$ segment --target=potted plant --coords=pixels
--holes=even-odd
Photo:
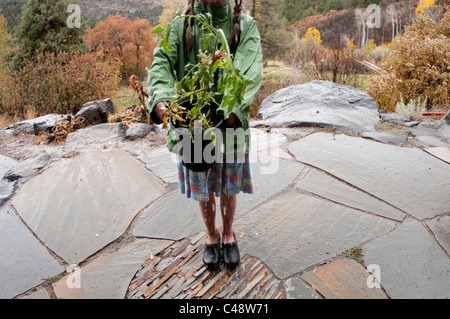
[[[223,30],[214,28],[212,22],[212,17],[208,15],[196,15],[188,16],[178,15],[169,25],[166,30],[159,27],[155,29],[154,33],[166,32],[161,41],[161,45],[170,54],[169,39],[171,26],[175,20],[187,17],[196,20],[199,24],[204,47],[199,50],[197,65],[189,63],[185,67],[185,76],[180,80],[175,82],[176,100],[171,102],[163,121],[166,129],[168,124],[175,130],[177,137],[182,144],[179,154],[181,158],[183,165],[195,171],[204,171],[212,166],[217,150],[216,139],[218,132],[224,121],[232,112],[234,105],[241,102],[247,86],[251,82],[234,65],[228,42]],[[211,156],[205,157],[205,148]],[[220,105],[217,103],[221,99]]]

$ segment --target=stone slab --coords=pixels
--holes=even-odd
[[[299,193],[295,190],[287,191],[255,208],[243,218],[234,221],[236,234],[240,234],[239,246],[242,251],[259,258],[280,278],[286,278],[307,268],[331,258],[350,248],[382,235],[394,228],[394,223],[382,218],[378,217],[336,204],[326,200]]]
[[[311,286],[301,279],[296,277],[293,277],[288,279],[283,282],[284,288],[286,292],[286,299],[323,299]]]
[[[380,283],[390,297],[394,299],[421,299],[425,298],[432,299],[446,299],[450,298],[450,260],[443,250],[421,222],[411,219],[407,219],[398,227],[393,231],[362,246],[365,264],[375,264],[379,266],[381,281]]]
[[[424,149],[426,152],[436,157],[449,164],[450,164],[450,148],[448,147],[430,147],[432,148],[428,148]]]
[[[160,240],[139,239],[113,253],[103,254],[85,266],[79,268],[79,286],[75,285],[76,281],[73,278],[74,273],[68,275],[53,285],[55,294],[58,299],[124,299],[129,285],[135,274],[146,260],[154,256],[173,243],[172,241]]]
[[[186,198],[185,194],[180,194],[178,189],[158,200],[141,214],[142,218],[137,222],[133,232],[134,235],[140,237],[163,238],[175,240],[179,240],[206,229],[200,213],[199,205],[195,200]],[[304,165],[291,161],[284,160],[257,152],[256,156],[250,157],[252,174],[255,190],[254,194],[239,194],[235,218],[245,215],[249,211],[289,185],[298,174],[304,169]],[[217,226],[222,225],[220,211],[216,212],[216,220]],[[216,204],[219,208],[220,199],[216,197]],[[269,174],[276,171],[277,177]],[[270,183],[266,182],[270,177]]]
[[[332,177],[325,173],[315,169],[313,169],[308,172],[304,178],[298,179],[295,183],[295,187],[314,194],[342,204],[381,216],[399,221],[403,220],[406,214],[382,201],[351,186]]]
[[[176,161],[176,154],[169,152],[166,146],[162,146],[143,154],[139,156],[139,159],[145,163],[146,167],[167,183],[178,183],[178,175]]]
[[[447,254],[450,254],[450,218],[449,213],[447,215],[439,216],[433,219],[426,222],[426,224],[431,230],[435,235],[435,237],[439,244],[446,250]]]
[[[48,247],[62,258],[69,263],[78,263],[99,250],[122,235],[138,212],[167,191],[156,178],[127,153],[120,151],[98,152],[88,152],[55,165],[26,183],[13,199],[12,203],[25,222]]]
[[[0,210],[0,299],[9,299],[21,294],[34,287],[43,283],[47,279],[64,272],[64,268],[54,259],[46,249],[32,234],[14,213],[10,208]]]
[[[360,135],[364,138],[371,139],[380,142],[384,143],[388,143],[401,144],[401,143],[406,144],[407,142],[407,137],[405,136],[392,133],[384,132],[365,132]]]
[[[367,284],[367,280],[370,274],[360,263],[348,258],[338,258],[330,263],[316,267],[300,276],[312,286],[326,299],[389,299],[381,288],[370,288]]]
[[[419,219],[431,218],[448,211],[450,203],[450,165],[418,149],[379,143],[365,139],[340,134],[316,133],[288,145],[288,149],[299,161],[321,169],[374,196],[410,214]]]

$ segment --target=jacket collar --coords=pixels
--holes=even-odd
[[[232,9],[229,0],[225,2],[220,4],[215,4],[207,6],[200,3],[200,2],[196,1],[194,5],[194,14],[203,14],[210,13],[212,17],[214,23],[221,23],[231,18],[232,16]]]

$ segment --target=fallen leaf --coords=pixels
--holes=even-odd
[[[242,233],[238,236],[241,238],[243,238],[245,234],[244,232],[240,232]]]

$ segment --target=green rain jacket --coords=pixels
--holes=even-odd
[[[189,63],[198,64],[198,53],[201,46],[201,37],[195,36],[201,32],[198,26],[194,27],[194,47],[186,54],[184,44],[185,25],[182,18],[173,22],[169,40],[170,54],[160,45],[154,50],[154,60],[149,72],[147,81],[149,97],[147,103],[147,107],[154,122],[160,125],[161,121],[152,113],[158,101],[175,101],[175,92],[174,83],[185,76],[185,65]],[[247,131],[249,129],[250,107],[262,83],[262,70],[263,58],[260,38],[255,19],[243,13],[240,18],[240,40],[237,48],[230,48],[235,66],[248,78],[255,82],[248,85],[240,105],[235,105],[232,112],[237,116],[243,129]],[[233,11],[229,1],[225,3],[207,6],[198,2],[194,3],[194,14],[211,14],[214,28],[223,30],[228,40],[234,23],[233,16]],[[173,130],[169,127],[167,142],[168,150],[172,151],[177,142]],[[249,151],[249,139],[246,138],[246,150]]]

